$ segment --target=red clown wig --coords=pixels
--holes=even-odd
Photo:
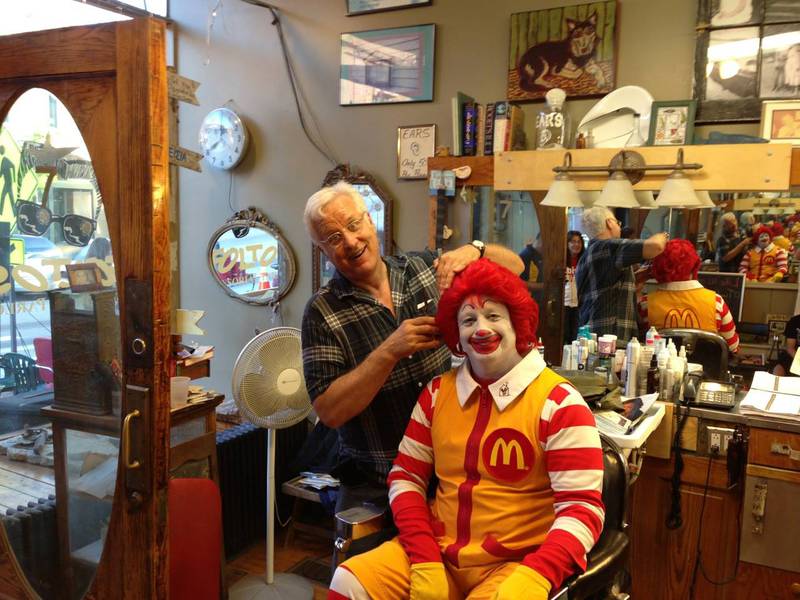
[[[503,304],[507,307],[516,335],[516,348],[520,355],[524,355],[535,345],[538,322],[538,306],[531,297],[524,282],[510,271],[486,259],[479,259],[454,277],[452,284],[442,295],[439,301],[436,323],[441,332],[443,340],[454,354],[463,355],[458,349],[459,333],[457,314],[462,304],[469,296],[478,295]]]
[[[773,230],[769,227],[762,224],[755,230],[752,237],[752,241],[754,245],[758,245],[759,237],[763,234],[768,234],[771,241],[774,236]]]
[[[776,237],[783,236],[785,231],[783,226],[780,222],[776,221],[772,226],[771,229],[773,236]]]
[[[692,243],[683,239],[674,239],[667,243],[664,251],[653,260],[651,272],[658,283],[665,283],[690,280],[696,277],[701,261]]]

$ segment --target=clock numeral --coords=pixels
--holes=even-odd
[[[239,153],[240,149],[239,147],[236,147],[234,151],[234,152]]]

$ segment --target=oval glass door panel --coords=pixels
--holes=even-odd
[[[111,245],[101,196],[89,153],[76,123],[60,100],[44,89],[30,89],[15,101],[0,129],[0,361],[0,522],[30,586],[43,598],[81,598],[89,588],[101,557],[111,515],[118,459],[122,376],[118,301]]]

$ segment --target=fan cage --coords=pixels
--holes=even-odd
[[[311,413],[311,403],[307,392],[303,375],[300,330],[292,327],[277,327],[259,333],[246,344],[235,361],[232,377],[232,387],[234,400],[240,412],[248,421],[263,428],[280,429],[289,427],[301,421]],[[296,372],[300,379],[299,386],[295,381],[296,388],[290,394],[278,394],[278,376],[288,371]],[[263,394],[258,396],[256,389]]]

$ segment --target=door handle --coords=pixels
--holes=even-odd
[[[141,467],[141,464],[139,460],[131,460],[131,449],[130,428],[132,420],[141,416],[139,409],[135,409],[126,415],[123,422],[122,433],[123,454],[125,467],[126,469],[131,470],[137,469]]]

